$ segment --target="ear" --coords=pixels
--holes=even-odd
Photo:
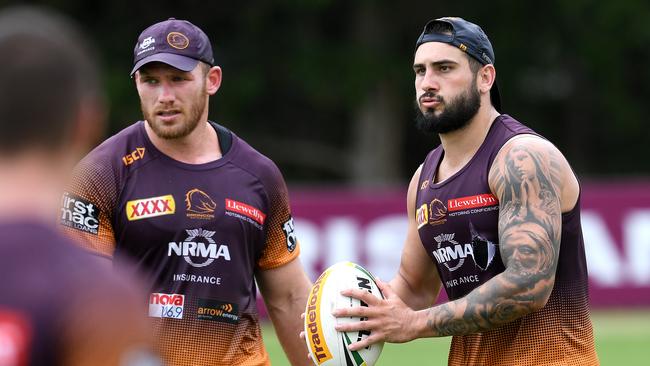
[[[206,90],[209,95],[213,95],[217,92],[220,87],[222,79],[222,69],[218,66],[212,66],[209,71],[206,78]]]
[[[478,71],[477,82],[477,87],[481,94],[489,94],[492,87],[496,79],[496,71],[492,63],[484,66]]]
[[[142,74],[141,76],[140,70],[137,70],[134,74],[131,79],[135,86],[137,91],[138,91],[138,94],[140,94],[141,82]]]

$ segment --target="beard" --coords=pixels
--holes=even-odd
[[[445,106],[444,110],[438,115],[431,111],[422,112],[418,102],[416,100],[416,125],[418,129],[428,134],[443,134],[455,131],[461,129],[466,126],[479,110],[481,104],[480,99],[480,95],[473,82],[467,90],[451,100],[447,104],[442,97],[438,97]],[[420,97],[434,97],[434,94],[428,92]]]
[[[205,85],[195,97],[190,99],[190,103],[186,111],[172,105],[164,108],[155,108],[149,109],[141,103],[142,114],[154,133],[159,137],[167,140],[183,138],[189,135],[198,126],[199,121],[207,106],[206,90]],[[180,110],[181,114],[173,125],[167,125],[157,120],[157,111],[163,109],[178,109]]]

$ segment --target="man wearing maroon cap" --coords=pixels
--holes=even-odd
[[[490,41],[479,26],[460,18],[447,17],[429,21],[417,41],[413,66],[419,127],[425,132],[438,134],[442,144],[430,152],[411,180],[407,198],[409,225],[398,274],[390,283],[378,282],[386,299],[380,299],[356,290],[343,292],[367,302],[368,307],[335,310],[336,317],[363,316],[367,321],[337,326],[340,331],[368,329],[372,334],[349,348],[357,350],[378,341],[405,342],[415,338],[453,336],[448,365],[598,365],[589,313],[587,271],[580,220],[580,186],[568,162],[554,145],[501,110],[501,100],[496,84],[495,55]],[[434,307],[441,285],[445,288],[449,301]]]
[[[137,122],[105,141],[80,162],[61,210],[72,210],[77,216],[61,217],[61,223],[69,233],[81,238],[85,246],[106,255],[134,259],[149,276],[152,284],[148,300],[148,315],[153,322],[159,350],[169,365],[268,365],[270,361],[263,345],[256,306],[256,291],[259,286],[280,340],[292,365],[305,364],[304,343],[297,337],[302,325],[300,317],[310,285],[298,258],[299,248],[290,211],[286,185],[276,165],[223,126],[208,120],[208,100],[220,87],[222,71],[214,62],[210,41],[203,31],[189,22],[173,18],[153,25],[143,31],[135,44],[132,76],[139,94],[144,120]]]

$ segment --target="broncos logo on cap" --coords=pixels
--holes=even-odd
[[[179,32],[170,32],[167,36],[167,41],[169,45],[177,49],[184,49],[188,47],[189,45],[189,41],[188,37],[183,34]]]

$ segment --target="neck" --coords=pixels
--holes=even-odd
[[[188,135],[181,138],[173,139],[163,139],[156,135],[147,122],[145,122],[146,133],[153,144],[158,150],[175,160],[189,164],[201,164],[210,162],[218,159],[222,157],[222,153],[219,144],[217,133],[207,120],[207,110],[194,130]]]
[[[18,158],[4,159],[0,157],[0,220],[34,220],[43,222],[49,225],[55,224],[65,181],[67,168],[58,161],[54,161],[39,154],[25,155]]]
[[[477,113],[464,128],[448,133],[439,135],[443,149],[445,153],[444,158],[445,164],[451,167],[462,167],[473,157],[485,139],[492,123],[500,114],[488,103],[482,103],[482,105]]]

